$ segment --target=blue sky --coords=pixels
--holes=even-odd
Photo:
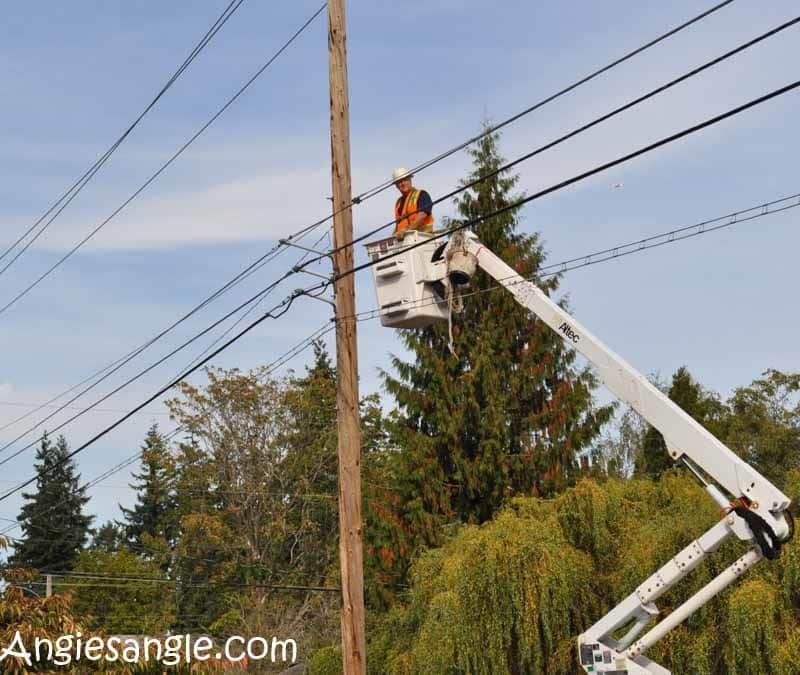
[[[326,29],[324,15],[148,190],[50,278],[1,316],[0,427],[27,409],[9,404],[42,403],[157,333],[285,235],[327,214],[330,193]],[[398,3],[375,0],[348,4],[353,181],[356,194],[383,181],[395,165],[414,165],[475,134],[484,117],[499,121],[709,7],[711,3],[456,2],[452,0]],[[179,2],[23,3],[9,10],[0,29],[0,172],[0,245],[12,242],[97,158],[142,109],[227,3]],[[578,319],[641,371],[668,376],[683,363],[708,387],[725,394],[771,367],[797,371],[796,255],[800,209],[565,275],[561,287]],[[525,207],[522,229],[541,233],[551,263],[800,192],[796,169],[798,93],[791,93],[699,134]],[[0,279],[0,305],[15,295],[107,216],[192,134],[319,5],[312,1],[246,2],[94,180],[28,253]],[[800,59],[800,28],[795,27],[685,84],[519,167],[520,188],[530,193],[795,80]],[[796,3],[736,1],[704,21],[506,129],[501,140],[502,153],[513,158],[789,19],[796,14]],[[247,368],[270,361],[328,319],[327,305],[305,300],[280,322],[266,322],[216,361],[220,365]],[[214,320],[284,271],[299,255],[290,251],[130,365],[98,393],[104,393]],[[135,451],[152,420],[172,428],[162,406],[155,404],[79,456],[80,472],[88,480]],[[377,370],[402,349],[392,333],[374,321],[359,325],[362,393],[379,389]],[[213,337],[100,406],[124,410],[160,387]],[[417,183],[436,197],[450,190],[470,166],[461,153],[418,176]],[[101,520],[119,515],[115,504],[130,502],[123,472],[92,491],[91,508]],[[354,209],[356,233],[389,220],[395,195],[388,192]],[[115,418],[114,412],[93,412],[64,430],[74,447]],[[3,466],[1,487],[32,475],[31,451]],[[375,301],[368,271],[357,278],[359,310],[373,308]],[[16,518],[20,502],[15,498],[0,504],[0,518]],[[277,290],[276,300],[307,280],[293,279]],[[5,442],[27,427],[21,424],[0,433]],[[453,206],[441,205],[436,216],[452,214]]]

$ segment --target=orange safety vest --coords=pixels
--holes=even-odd
[[[408,216],[417,212],[420,190],[412,189],[410,193],[406,196],[402,196],[396,201],[395,212],[396,225],[394,233],[410,229],[410,222]],[[425,232],[432,232],[434,220],[432,216],[425,213],[426,217],[420,226],[414,229]]]

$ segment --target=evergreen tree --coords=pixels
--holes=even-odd
[[[175,534],[175,514],[172,484],[173,478],[172,460],[167,445],[156,424],[148,430],[142,449],[141,472],[133,475],[137,482],[130,486],[137,492],[137,501],[132,509],[120,507],[124,517],[125,536],[127,541],[146,557],[152,557],[154,545],[160,542],[172,542]]]
[[[463,313],[454,317],[453,333],[456,356],[450,352],[447,324],[400,332],[404,343],[416,358],[410,364],[395,357],[392,362],[398,376],[384,373],[385,388],[396,397],[400,412],[396,435],[402,451],[396,474],[406,532],[421,532],[423,543],[433,543],[437,535],[436,521],[453,516],[463,521],[483,522],[490,518],[508,497],[518,494],[548,495],[567,486],[578,472],[576,455],[589,446],[611,414],[611,407],[595,408],[592,393],[597,380],[589,370],[575,367],[576,354],[551,329],[519,305],[506,290],[487,291],[497,283],[479,269],[469,290],[480,292],[465,299]],[[523,276],[534,279],[546,256],[537,235],[518,233],[519,211],[511,210],[483,221],[475,229],[481,241]],[[468,189],[455,201],[461,218],[469,222],[512,203],[521,197],[513,193],[518,177],[503,172]],[[465,182],[470,182],[499,168],[503,162],[498,149],[498,134],[490,134],[470,152],[475,166]],[[557,290],[558,278],[537,281],[548,295]]]
[[[69,449],[65,438],[60,435],[54,446],[45,433],[37,452],[34,466],[37,474],[36,493],[22,493],[25,501],[18,518],[23,532],[23,539],[16,547],[10,562],[13,567],[70,569],[73,562],[87,542],[93,517],[83,513],[83,508],[89,500],[85,487],[81,486],[74,461],[68,457]]]
[[[691,375],[686,367],[682,366],[674,373],[668,393],[669,398],[679,406],[693,418],[714,433],[724,412],[724,406],[716,395],[705,390]],[[668,453],[662,434],[650,426],[644,436],[642,450],[636,460],[636,474],[658,479],[664,471],[671,467],[673,463]]]
[[[114,553],[120,550],[124,544],[125,538],[124,530],[118,525],[111,521],[106,521],[95,533],[90,548],[93,551],[99,551],[107,553]]]

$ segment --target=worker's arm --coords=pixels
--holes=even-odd
[[[409,223],[408,227],[402,230],[395,232],[394,236],[402,240],[408,232],[421,229],[423,227],[424,221],[428,214],[423,211],[419,211],[406,217]]]
[[[419,211],[413,215],[409,216],[409,220],[410,228],[415,230],[421,227],[428,214],[422,211]]]

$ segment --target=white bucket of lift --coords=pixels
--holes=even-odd
[[[401,240],[392,237],[367,244],[366,248],[370,260],[376,263],[372,268],[374,281],[382,325],[397,328],[423,328],[437,321],[447,320],[448,308],[444,286],[441,281],[446,276],[444,259],[432,261],[432,257],[442,243],[439,239],[432,239],[429,233],[411,231]]]

